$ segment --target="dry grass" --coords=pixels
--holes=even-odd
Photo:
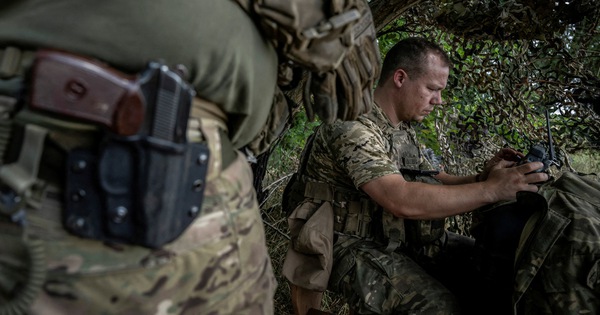
[[[267,243],[276,277],[278,281],[278,287],[275,296],[275,314],[280,315],[293,314],[290,297],[290,290],[288,282],[281,274],[281,270],[288,246],[289,236],[289,231],[286,219],[281,209],[281,195],[288,180],[288,178],[271,187],[269,197],[264,203],[261,208],[266,231]],[[347,307],[341,298],[327,291],[323,298],[322,309],[341,315],[349,314]]]
[[[281,275],[281,271],[289,243],[289,231],[287,223],[287,219],[281,208],[281,198],[285,187],[292,173],[296,171],[298,166],[298,158],[301,148],[296,151],[274,151],[270,158],[267,172],[263,181],[263,189],[268,195],[261,205],[261,209],[266,232],[267,244],[278,285],[274,298],[275,306],[275,315],[282,315],[293,314],[291,302],[289,285],[286,279]],[[332,293],[325,292],[322,302],[322,309],[333,313],[337,315],[348,315],[348,308],[341,298]]]

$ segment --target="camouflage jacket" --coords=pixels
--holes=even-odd
[[[600,182],[589,176],[583,176],[566,171],[561,177],[542,186],[540,192],[546,201],[539,204],[539,215],[530,219],[524,233],[527,237],[522,239],[515,262],[516,272],[513,296],[513,306],[516,314],[600,314]]]

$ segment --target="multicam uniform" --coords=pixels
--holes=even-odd
[[[597,176],[565,172],[561,177],[541,187],[540,192],[546,202],[540,203],[538,215],[529,219],[525,228],[527,240],[521,242],[517,252],[515,263],[515,283],[512,299],[515,314],[598,314],[600,309],[600,182]]]
[[[494,303],[498,304],[490,314],[597,314],[600,310],[600,279],[599,275],[600,259],[600,183],[597,176],[565,172],[560,177],[543,184],[538,194],[528,193],[519,195],[517,201],[499,204],[492,208],[474,212],[474,224],[473,233],[477,239],[478,257],[481,257],[485,267],[482,277],[491,279],[488,291]]]
[[[276,85],[277,57],[274,49],[263,38],[246,13],[234,1],[188,1],[179,4],[169,0],[137,1],[23,0],[0,4],[0,46],[1,56],[0,93],[4,102],[15,96],[12,83],[21,80],[28,60],[9,60],[7,50],[31,52],[39,48],[55,48],[100,60],[121,71],[137,74],[151,60],[163,60],[167,65],[183,64],[189,72],[189,79],[199,98],[215,104],[226,116],[219,118],[196,117],[189,125],[189,133],[203,136],[195,141],[204,141],[211,149],[203,202],[200,214],[176,240],[158,248],[118,244],[77,237],[67,232],[61,223],[62,219],[66,141],[54,140],[86,136],[82,130],[49,130],[37,180],[30,192],[25,209],[26,229],[10,221],[5,212],[0,218],[0,313],[19,314],[26,309],[33,314],[273,314],[272,300],[276,284],[265,244],[264,231],[252,183],[252,175],[245,158],[234,150],[248,143],[257,133],[267,119]]]
[[[431,176],[420,176],[418,170],[433,170],[430,164],[421,155],[414,129],[407,123],[402,123],[397,126],[392,125],[379,106],[375,106],[370,113],[362,116],[355,122],[338,122],[331,125],[324,125],[316,132],[312,148],[308,154],[302,179],[307,182],[304,191],[305,201],[292,212],[289,220],[293,239],[284,266],[284,274],[290,282],[309,289],[320,290],[328,289],[342,293],[354,310],[361,314],[452,314],[458,312],[459,307],[454,295],[437,280],[426,272],[423,267],[447,267],[454,274],[461,273],[467,264],[453,263],[449,245],[464,246],[465,257],[473,244],[471,238],[465,243],[457,242],[456,236],[444,232],[444,220],[430,221],[412,221],[396,218],[384,211],[357,187],[382,176],[392,174],[402,174],[409,181],[422,181],[434,184],[440,184]],[[332,257],[327,251],[326,239],[335,237],[326,234],[327,222],[324,213],[329,212],[333,217],[331,225],[336,233]],[[307,230],[316,225],[321,227],[321,234],[313,233]],[[316,254],[321,255],[321,267],[313,261]],[[318,217],[318,222],[313,222],[312,217]],[[332,258],[334,263],[327,262]]]

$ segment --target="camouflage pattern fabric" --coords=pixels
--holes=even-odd
[[[252,182],[252,173],[244,157],[239,153],[237,160],[219,174],[211,174],[202,208],[203,214],[175,241],[158,250],[115,244],[108,244],[76,237],[66,233],[60,222],[62,206],[58,197],[62,193],[55,187],[47,187],[41,209],[27,209],[29,224],[26,230],[30,238],[40,239],[46,256],[46,279],[30,311],[31,314],[57,315],[72,314],[273,314],[273,297],[276,284],[266,246],[264,231]],[[27,279],[28,260],[18,233],[14,233],[15,225],[0,221],[0,238],[2,245],[0,252],[0,307],[19,293],[18,287]]]
[[[328,289],[342,293],[353,309],[362,314],[452,314],[458,312],[458,303],[456,297],[419,264],[422,262],[430,266],[439,266],[435,261],[441,251],[446,251],[445,243],[437,247],[431,244],[430,248],[422,248],[420,253],[410,253],[397,250],[391,253],[384,250],[386,245],[370,240],[338,235],[338,239],[334,245],[334,263]],[[400,174],[400,168],[408,166],[417,169],[433,169],[424,159],[420,152],[415,132],[407,122],[393,127],[377,104],[371,112],[352,122],[339,122],[329,125],[323,125],[317,132],[306,168],[306,176],[312,180],[328,183],[333,186],[355,191],[358,196],[367,197],[358,187],[367,182],[387,174]],[[473,243],[470,238],[466,247],[471,248]],[[456,270],[452,270],[453,274],[461,274]],[[406,151],[404,147],[413,148]],[[423,260],[418,263],[414,259]]]
[[[394,129],[406,130],[407,135],[404,141],[408,143],[408,135],[415,134],[407,123],[401,123],[398,127],[391,126],[387,118],[378,106],[374,106],[372,111],[359,117],[358,121],[338,121],[332,124],[323,125],[317,132],[312,149],[307,162],[306,174],[309,178],[349,190],[355,190],[359,193],[358,187],[365,183],[378,177],[391,174],[399,174],[399,167],[392,154],[393,147],[388,135],[384,134],[382,129],[388,127]]]
[[[515,289],[513,293],[513,306],[516,314],[600,314],[600,182],[593,176],[583,176],[566,171],[560,178],[541,187],[540,193],[547,201],[547,210],[539,218],[527,240],[522,243],[516,263]],[[529,221],[536,221],[535,217]]]
[[[352,238],[345,238],[337,242],[334,249],[334,268],[329,285],[330,290],[342,293],[353,310],[360,314],[460,314],[460,309],[458,303],[453,294],[439,282],[425,272],[422,267],[402,252],[385,253],[377,243]]]

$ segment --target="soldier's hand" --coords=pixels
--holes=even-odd
[[[485,181],[488,177],[491,170],[498,166],[500,162],[505,161],[512,162],[507,164],[505,163],[502,164],[503,167],[512,167],[526,155],[518,151],[511,148],[502,148],[490,159],[485,163],[483,170],[479,176],[479,181]]]
[[[517,162],[521,160],[521,159],[526,156],[521,152],[518,151],[511,148],[502,148],[495,154],[494,158],[498,158],[503,159],[509,161]]]
[[[517,192],[522,191],[538,192],[538,187],[534,184],[548,180],[548,174],[541,172],[535,173],[534,171],[544,166],[542,162],[534,162],[523,164],[518,166],[514,166],[514,162],[503,160],[495,165],[490,172],[488,180],[486,182],[496,196],[498,201],[507,200],[515,200]]]

